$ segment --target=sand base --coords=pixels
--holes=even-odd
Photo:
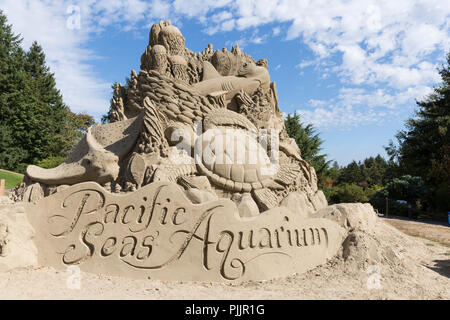
[[[6,273],[0,273],[0,299],[450,299],[450,249],[442,245],[425,239],[408,236],[379,218],[371,234],[363,234],[350,246],[327,264],[303,274],[269,281],[249,282],[235,286],[207,283],[168,282],[149,280],[134,280],[123,278],[81,273],[80,289],[69,289],[66,284],[69,273],[46,268],[14,270]],[[366,254],[374,244],[377,248],[378,262],[374,263]],[[380,272],[378,278],[377,267]]]

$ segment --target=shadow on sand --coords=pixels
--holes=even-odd
[[[436,260],[432,261],[436,264],[433,266],[428,266],[426,267],[448,278],[450,278],[450,259],[446,259],[448,260]]]

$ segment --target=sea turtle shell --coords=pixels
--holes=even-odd
[[[239,192],[248,192],[269,186],[273,181],[276,171],[271,163],[266,151],[258,142],[255,135],[248,131],[240,129],[234,129],[219,127],[208,130],[197,139],[195,157],[197,167],[199,172],[207,176],[214,185],[230,191]]]

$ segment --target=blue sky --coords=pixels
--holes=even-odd
[[[112,82],[123,82],[132,69],[139,70],[140,57],[148,42],[148,33],[152,24],[169,18],[185,35],[187,47],[196,52],[201,51],[211,42],[215,49],[229,48],[237,43],[241,49],[256,59],[267,58],[272,81],[276,81],[281,110],[286,113],[299,112],[303,121],[314,124],[324,141],[323,152],[341,165],[379,153],[384,154],[384,147],[403,126],[404,120],[414,115],[415,99],[422,99],[440,79],[436,69],[444,62],[445,53],[450,50],[450,0],[398,0],[394,1],[348,0],[321,1],[293,0],[266,1],[262,0],[193,0],[189,1],[95,0],[66,1],[34,0],[0,0],[0,7],[6,14],[16,33],[22,33],[25,49],[36,39],[43,47],[48,61],[66,103],[76,112],[88,112],[98,119],[108,110]]]

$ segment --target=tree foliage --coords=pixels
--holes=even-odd
[[[406,174],[421,177],[430,190],[428,201],[431,208],[443,211],[448,210],[448,206],[450,195],[450,51],[446,58],[446,64],[439,69],[439,73],[443,82],[434,88],[433,92],[421,101],[417,101],[418,110],[416,112],[415,117],[407,120],[405,125],[406,129],[397,133],[396,137],[396,144],[392,140],[389,145],[385,147],[392,160],[397,163],[401,174]]]
[[[94,119],[87,115],[74,115],[64,103],[62,96],[56,86],[54,75],[46,64],[46,59],[42,47],[35,41],[26,53],[21,47],[22,38],[12,32],[12,26],[8,24],[6,16],[0,10],[0,151],[0,168],[23,172],[28,164],[34,164],[43,159],[50,157],[66,156],[78,140],[87,123],[92,124]]]
[[[417,201],[422,198],[426,195],[428,191],[422,178],[415,176],[406,175],[399,178],[394,178],[391,182],[387,183],[385,187],[386,195],[393,199],[406,201],[407,203],[415,206]]]
[[[48,169],[57,167],[58,166],[66,160],[66,157],[54,156],[53,156],[41,160],[37,162],[37,165],[40,167]]]
[[[336,203],[344,203],[363,202],[367,202],[368,200],[363,188],[356,184],[352,183],[353,184],[344,183],[332,189],[329,195],[331,202]]]
[[[391,214],[398,215],[406,215],[413,210],[417,212],[423,208],[422,200],[426,198],[428,191],[428,189],[421,177],[406,175],[394,179],[385,185],[385,187],[379,190],[373,195],[370,198],[370,203],[382,213],[385,213],[386,209],[386,200]]]
[[[392,179],[392,164],[379,155],[375,157],[370,157],[359,162],[353,161],[346,166],[341,168],[338,177],[338,183],[355,183],[360,186],[366,188],[376,185],[383,185]]]
[[[397,145],[391,143],[386,149],[389,154],[393,159],[398,161],[403,170],[413,175],[420,176],[427,180],[439,184],[450,179],[449,159],[450,137],[450,52],[447,56],[447,65],[442,67],[439,71],[442,79],[442,83],[438,87],[434,88],[433,93],[421,101],[417,101],[418,108],[415,118],[408,119],[406,122],[406,130],[401,131],[396,135]]]

